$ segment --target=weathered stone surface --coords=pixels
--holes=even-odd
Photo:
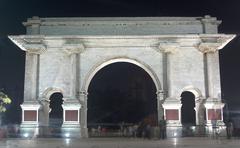
[[[221,97],[218,50],[224,47],[235,35],[217,34],[217,26],[221,23],[214,18],[209,16],[203,17],[173,17],[141,18],[40,18],[36,17],[28,19],[24,24],[27,28],[27,35],[15,36],[8,37],[23,50],[27,52],[26,56],[25,88],[24,101],[39,100],[43,100],[48,101],[51,94],[55,92],[59,92],[63,94],[65,101],[63,105],[68,110],[78,111],[76,116],[80,117],[80,121],[76,122],[79,126],[82,137],[87,137],[87,99],[88,87],[95,74],[102,68],[110,64],[118,62],[126,62],[134,64],[145,70],[151,77],[156,85],[158,101],[158,118],[162,119],[164,113],[166,117],[166,110],[173,110],[179,114],[170,116],[178,117],[177,120],[168,120],[168,126],[181,126],[181,105],[180,97],[182,92],[189,91],[193,93],[195,97],[196,125],[203,125],[204,109],[203,100],[207,99],[205,106],[208,109],[217,109],[207,101],[213,99],[218,101],[218,109],[222,110]],[[49,110],[48,103],[42,103],[42,108],[48,108],[40,111],[40,122],[47,124],[48,118],[46,110]],[[64,128],[72,126],[66,122]],[[175,131],[181,131],[180,128]],[[81,106],[81,108],[75,106]]]

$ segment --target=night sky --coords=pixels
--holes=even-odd
[[[16,47],[7,37],[7,35],[16,35],[25,33],[25,29],[21,23],[29,17],[35,16],[46,17],[82,17],[86,16],[90,17],[113,16],[164,16],[198,16],[211,15],[223,21],[219,28],[220,33],[225,33],[240,34],[240,1],[238,0],[221,1],[217,0],[169,0],[148,0],[144,1],[138,0],[90,0],[86,1],[68,0],[64,1],[58,0],[0,0],[0,68],[0,86],[14,101],[7,114],[12,115],[13,118],[8,118],[9,122],[14,122],[19,121],[19,115],[14,113],[20,110],[17,104],[21,103],[23,97],[24,67],[25,53]],[[239,69],[240,61],[240,39],[238,35],[233,41],[220,51],[221,80],[222,84],[222,97],[229,105],[230,110],[240,111],[240,77],[240,67]]]

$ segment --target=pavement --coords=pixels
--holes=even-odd
[[[146,139],[124,138],[100,138],[78,139],[63,139],[46,138],[24,139],[17,138],[11,139],[0,139],[0,148],[66,148],[64,147],[71,148],[240,148],[240,139],[235,139],[237,138],[231,139],[221,138],[215,139],[207,137],[190,137],[188,138],[171,138],[163,140],[150,140]]]

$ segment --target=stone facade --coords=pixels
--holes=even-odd
[[[26,52],[24,102],[21,106],[23,111],[22,127],[30,128],[36,128],[48,125],[49,111],[49,99],[52,94],[56,92],[62,93],[64,98],[63,108],[63,112],[64,119],[62,127],[64,131],[67,131],[78,137],[87,137],[87,107],[88,87],[95,74],[102,68],[110,64],[118,62],[126,62],[134,64],[144,69],[151,77],[157,89],[158,111],[158,120],[161,120],[163,116],[167,121],[168,136],[176,136],[175,132],[181,130],[181,93],[185,91],[193,92],[195,99],[196,125],[208,126],[211,127],[212,120],[218,120],[224,126],[222,110],[224,105],[221,101],[221,93],[218,51],[234,38],[234,35],[218,34],[217,28],[220,23],[215,17],[206,16],[204,17],[166,17],[112,18],[44,18],[34,17],[29,19],[23,23],[26,27],[27,31],[27,35],[8,36],[16,45]],[[205,112],[207,117],[206,122],[204,116]]]

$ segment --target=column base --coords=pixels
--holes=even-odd
[[[167,138],[173,138],[182,137],[182,126],[167,126],[166,128],[166,132]]]
[[[35,138],[39,136],[39,126],[36,124],[21,124],[20,126],[19,133],[20,131],[19,136],[19,137],[24,138]]]
[[[213,137],[217,135],[216,134],[221,137],[226,137],[227,135],[226,130],[226,126],[224,122],[220,120],[217,120],[219,121],[215,121],[217,122],[216,125],[212,124],[209,120],[209,122],[207,122],[206,127],[206,132],[208,135]]]
[[[61,134],[63,138],[82,138],[81,129],[79,124],[63,124],[61,128]]]
[[[89,137],[88,134],[88,128],[81,128],[82,139],[83,138],[88,138]]]

